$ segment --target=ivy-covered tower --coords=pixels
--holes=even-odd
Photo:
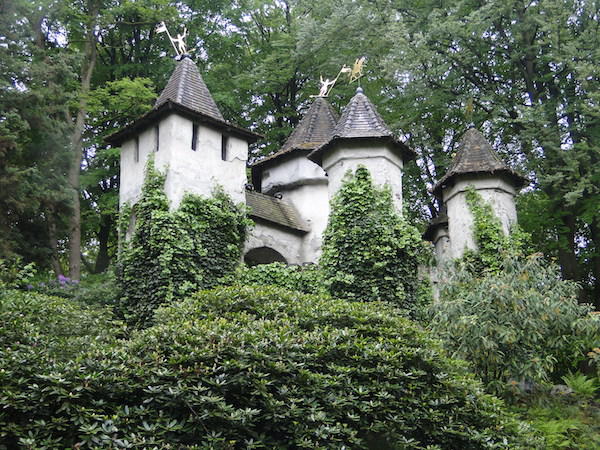
[[[377,111],[375,107],[359,87],[355,95],[350,101],[344,110],[329,139],[323,144],[310,153],[309,158],[321,166],[327,174],[329,179],[328,190],[330,198],[338,191],[345,175],[348,171],[354,172],[357,167],[364,166],[369,170],[375,183],[381,185],[388,185],[391,190],[395,207],[400,213],[402,209],[402,180],[404,163],[413,158],[414,154],[406,145],[396,139]]]
[[[504,233],[508,234],[513,224],[517,223],[517,215],[514,197],[527,180],[513,170],[501,160],[480,131],[472,127],[466,131],[458,145],[458,150],[449,170],[434,187],[433,193],[441,199],[444,206],[444,213],[432,221],[426,235],[434,244],[438,261],[461,257],[466,249],[476,249],[473,231],[474,231],[473,215],[467,202],[467,191],[472,188],[492,207],[494,213],[500,220]]]
[[[166,173],[165,191],[173,208],[177,206],[186,192],[209,196],[218,185],[237,202],[245,202],[246,166],[249,144],[255,142],[260,136],[250,131],[232,124],[224,119],[201,76],[198,69],[189,56],[184,55],[179,60],[174,71],[151,111],[107,139],[110,144],[121,147],[119,204],[135,203],[139,197],[144,178],[144,172],[149,156],[154,155],[156,168]]]

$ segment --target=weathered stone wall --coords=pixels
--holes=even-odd
[[[323,157],[322,166],[328,174],[329,184],[329,198],[333,196],[341,186],[345,175],[349,170],[353,171],[360,166],[366,167],[371,174],[373,181],[378,185],[388,185],[391,189],[394,204],[398,212],[402,213],[402,190],[403,160],[401,154],[388,143],[378,143],[371,140],[357,141],[353,142],[345,140],[333,145],[333,149],[326,151]]]
[[[450,258],[460,258],[466,249],[476,249],[473,233],[473,217],[466,199],[467,190],[472,185],[485,201],[491,205],[496,216],[500,219],[504,233],[508,234],[513,224],[517,223],[517,216],[514,198],[517,192],[514,186],[508,180],[491,175],[466,175],[459,178],[454,184],[443,191],[444,202],[447,208],[449,238],[450,236]]]
[[[193,121],[176,114],[172,114],[159,121],[159,150],[155,154],[156,169],[167,173],[165,191],[171,203],[171,208],[176,208],[186,192],[198,194],[206,197],[211,196],[215,187],[220,184],[236,203],[244,202],[244,187],[246,183],[246,163],[249,145],[243,140],[232,136],[228,137],[228,154],[226,162],[221,159],[221,131],[203,124],[198,124],[198,142],[196,152],[191,149]],[[149,155],[155,151],[155,128],[151,127],[139,134],[140,160],[136,163],[134,159],[135,139],[128,140],[122,145],[120,203],[134,203],[139,197],[144,178],[144,171]]]

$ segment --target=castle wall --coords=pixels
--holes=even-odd
[[[303,238],[302,234],[293,231],[259,219],[255,219],[255,224],[249,234],[244,247],[244,254],[248,253],[250,250],[265,247],[272,249],[281,254],[285,259],[287,264],[300,264],[304,262],[303,253]]]
[[[232,136],[228,137],[227,161],[221,160],[221,132],[214,128],[198,123],[197,133],[198,137],[196,151],[192,150],[193,121],[176,114],[170,114],[159,122],[159,148],[156,153],[156,132],[154,127],[150,127],[139,135],[139,162],[134,161],[135,139],[128,140],[122,145],[120,203],[135,203],[139,198],[143,184],[145,167],[150,154],[155,153],[155,165],[161,172],[166,173],[165,191],[171,203],[171,208],[176,208],[186,192],[207,196],[211,196],[216,186],[222,186],[236,203],[244,202],[244,187],[246,183],[246,163],[249,145],[243,140]]]
[[[310,232],[304,235],[300,258],[302,262],[317,262],[321,252],[322,236],[327,224],[329,213],[328,178],[322,168],[306,158],[305,154],[298,154],[283,161],[276,166],[270,167],[262,172],[262,192],[279,192],[282,196],[282,200],[293,205],[298,211],[300,215],[310,226]]]
[[[353,172],[361,165],[368,169],[375,184],[382,186],[387,184],[391,189],[394,206],[398,212],[402,213],[402,188],[403,160],[401,155],[389,143],[378,143],[371,140],[363,140],[351,141],[345,140],[335,144],[334,148],[326,151],[323,156],[322,166],[328,174],[329,184],[329,195],[331,199],[341,186],[345,175],[349,171]]]
[[[473,186],[485,201],[491,205],[496,216],[500,219],[504,233],[508,234],[513,224],[517,223],[517,216],[514,198],[517,192],[513,185],[507,180],[490,175],[477,176],[473,175],[460,177],[452,186],[443,190],[444,203],[447,209],[450,243],[450,258],[460,258],[466,249],[476,249],[473,233],[474,222],[472,214],[466,200],[466,194],[469,187]]]

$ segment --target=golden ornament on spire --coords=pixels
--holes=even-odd
[[[366,57],[362,56],[364,57],[357,58],[350,72],[349,77],[349,83],[351,83],[358,80],[359,79],[363,76],[363,67],[365,63],[366,59]]]

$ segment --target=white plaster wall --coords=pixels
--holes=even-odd
[[[512,184],[506,180],[491,176],[465,176],[458,179],[455,184],[443,191],[443,197],[446,205],[449,225],[448,229],[450,240],[450,258],[460,258],[466,249],[476,249],[473,233],[473,218],[466,200],[466,191],[472,185],[485,201],[491,205],[494,212],[501,222],[504,233],[509,234],[512,225],[517,222],[517,216],[514,198],[517,192]]]
[[[301,183],[318,182],[326,180],[326,175],[324,170],[319,166],[307,158],[305,154],[299,154],[293,157],[282,158],[283,161],[274,166],[266,168],[262,173],[261,192],[267,193],[273,190],[280,190],[281,187]]]
[[[322,236],[327,225],[330,207],[328,193],[327,179],[323,178],[322,182],[298,186],[281,192],[283,200],[293,205],[298,211],[301,217],[306,221],[310,228],[310,232],[306,233],[303,237],[302,257],[302,262],[316,263],[321,254]]]
[[[286,230],[282,227],[279,227],[260,220],[255,220],[255,224],[249,234],[245,244],[244,254],[255,248],[268,247],[280,253],[286,260],[287,264],[300,264],[304,262],[302,255],[303,240],[301,234]]]
[[[326,151],[323,157],[322,166],[328,174],[329,182],[329,197],[331,198],[340,188],[345,175],[350,169],[353,173],[360,165],[366,167],[369,171],[375,184],[382,186],[387,184],[391,189],[393,202],[398,212],[402,213],[402,187],[403,161],[400,153],[394,150],[391,145],[382,143],[375,144],[371,141],[355,142],[341,141],[332,149]]]
[[[434,246],[434,251],[436,262],[440,265],[444,264],[451,259],[451,247],[449,235],[448,230],[445,228],[440,226],[435,230],[432,241]]]
[[[245,201],[244,191],[246,182],[246,163],[249,145],[243,140],[232,136],[228,137],[228,154],[227,161],[221,160],[221,132],[214,128],[199,124],[198,129],[198,142],[196,151],[191,150],[192,130],[192,121],[176,114],[171,114],[160,121],[159,150],[155,155],[156,166],[162,173],[167,172],[165,191],[171,203],[171,208],[176,208],[186,192],[207,196],[211,196],[215,187],[220,184],[236,203]],[[121,152],[121,176],[120,203],[130,202],[135,203],[139,197],[144,177],[144,170],[148,157],[155,149],[154,127],[150,127],[140,134],[140,162],[134,163],[134,148],[135,144],[133,139],[124,143]]]

